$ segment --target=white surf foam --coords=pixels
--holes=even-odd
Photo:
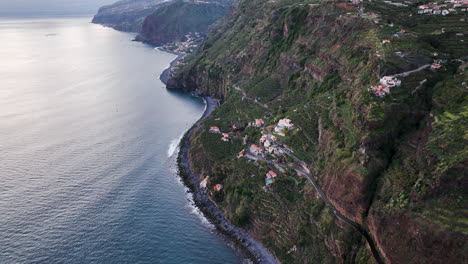
[[[168,149],[167,154],[169,158],[173,156],[176,152],[177,148],[178,149],[180,142],[182,139],[185,133],[185,130],[179,137],[172,140],[171,141]]]
[[[193,196],[192,193],[187,193],[187,198],[188,202],[187,205],[190,211],[190,213],[198,217],[202,224],[209,228],[209,229],[214,230],[215,228],[215,226],[209,221],[195,204],[193,200]]]

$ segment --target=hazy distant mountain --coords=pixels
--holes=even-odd
[[[174,0],[123,0],[113,4],[101,7],[93,19],[93,23],[105,25],[121,31],[135,32],[139,32],[146,17],[156,11],[160,7],[170,4]]]
[[[94,13],[100,7],[118,1],[116,0],[68,0],[64,1],[56,0],[0,0],[0,15],[11,16],[35,16],[40,15],[45,16],[49,15],[88,14]]]
[[[187,34],[195,32],[202,33],[207,32],[210,26],[225,15],[229,9],[233,1],[231,0],[222,0],[188,1],[178,0],[173,3],[158,9],[152,14],[146,18],[139,36],[138,35],[137,40],[148,42],[154,44],[164,44],[170,42],[183,40]]]

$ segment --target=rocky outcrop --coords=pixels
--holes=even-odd
[[[93,18],[92,23],[105,25],[120,31],[133,32],[140,32],[146,17],[156,11],[159,7],[167,5],[174,1],[170,0],[123,0],[110,5],[101,7],[98,12]]]
[[[187,1],[180,0],[159,9],[147,17],[144,22],[140,33],[136,39],[145,42],[157,45],[161,45],[171,42],[184,41],[187,35],[194,33],[204,34],[212,24],[225,15],[230,6],[230,2],[208,1]]]

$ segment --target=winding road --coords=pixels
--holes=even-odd
[[[256,155],[251,153],[249,149],[247,149],[245,157],[252,160],[262,160],[276,167],[285,169],[286,168],[292,169],[299,175],[305,176],[312,184],[314,188],[319,195],[321,199],[332,211],[335,216],[339,219],[350,225],[360,233],[363,235],[369,245],[370,248],[375,259],[378,264],[383,264],[384,262],[378,250],[372,237],[368,231],[361,225],[353,221],[342,214],[331,202],[313,177],[305,162],[301,160],[296,157],[290,152],[287,153],[294,159],[295,163],[279,163],[273,160],[269,160],[261,156]],[[239,87],[234,85],[233,88],[238,91],[242,93],[244,99],[250,100],[258,104],[263,107],[268,109],[268,107],[258,102],[256,99],[248,97],[246,91]],[[394,76],[407,76],[412,73],[420,71],[430,66],[431,65],[427,64],[418,68],[418,69],[401,73]]]
[[[273,160],[269,160],[263,157],[259,156],[253,154],[248,150],[245,157],[252,160],[261,160],[276,167],[286,168],[293,169],[299,175],[305,176],[312,184],[314,188],[319,195],[322,200],[328,207],[332,209],[333,214],[339,219],[350,225],[363,235],[370,247],[373,255],[378,264],[382,264],[384,263],[376,246],[371,236],[367,230],[359,224],[353,221],[342,214],[331,202],[316,181],[311,174],[307,167],[305,163],[294,156],[290,155],[297,163],[279,163]]]

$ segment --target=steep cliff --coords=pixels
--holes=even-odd
[[[168,87],[217,96],[224,102],[204,123],[206,129],[199,129],[192,138],[191,166],[201,177],[209,176],[208,192],[230,221],[246,230],[270,249],[285,263],[463,263],[467,258],[466,243],[468,236],[467,190],[468,184],[466,176],[468,111],[466,50],[467,46],[465,16],[462,11],[446,16],[417,15],[418,8],[407,1],[398,4],[378,0],[354,6],[349,3],[333,1],[241,0],[234,3],[233,11],[212,30],[200,48],[168,82]],[[281,136],[274,132],[274,127],[284,117],[294,122],[295,128]],[[283,153],[268,152],[262,135],[272,135]],[[279,173],[272,184],[265,185],[265,176],[271,169]],[[208,132],[213,125],[228,134],[223,141],[218,134]],[[258,144],[265,152],[261,155],[255,155],[249,144]],[[256,119],[264,119],[265,125],[251,124]],[[216,184],[223,184],[222,191],[212,190]],[[388,85],[379,87],[379,81]]]
[[[101,7],[98,12],[93,18],[92,23],[108,26],[120,31],[133,32],[140,32],[146,17],[154,12],[160,7],[173,2],[173,0],[123,0],[107,6]]]
[[[222,1],[187,1],[179,0],[172,4],[159,9],[145,19],[141,32],[137,37],[138,40],[154,44],[165,44],[169,42],[179,41],[183,41],[187,35],[195,32],[203,34],[207,32],[208,28],[215,22],[225,15],[233,1],[226,0]]]

